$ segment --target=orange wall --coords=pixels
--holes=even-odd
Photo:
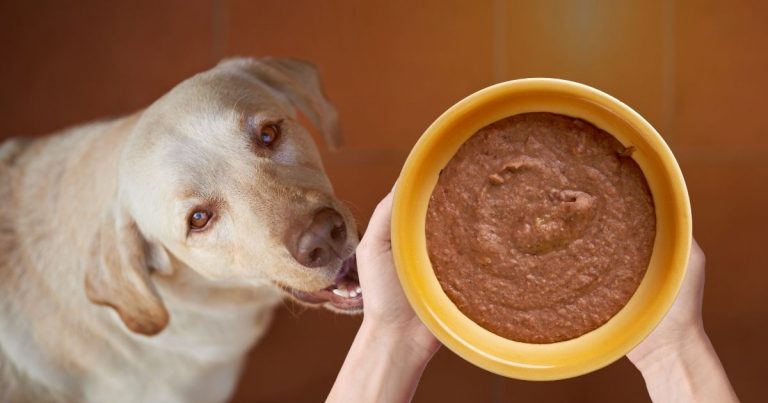
[[[767,242],[768,122],[765,111],[768,88],[768,3],[760,1],[642,0],[606,1],[401,0],[381,1],[257,1],[235,0],[109,2],[90,0],[71,6],[55,1],[0,2],[0,137],[43,134],[64,126],[129,112],[149,104],[176,83],[230,55],[283,55],[310,59],[321,69],[329,96],[338,105],[347,142],[341,153],[322,152],[339,196],[350,203],[362,224],[391,186],[408,151],[423,130],[447,107],[471,92],[498,81],[528,76],[553,76],[581,81],[609,92],[635,108],[657,127],[678,157],[689,186],[694,212],[694,233],[709,257],[704,312],[706,326],[737,391],[744,401],[766,400],[764,378],[768,370],[768,303],[765,292],[768,274],[763,242]],[[327,393],[360,320],[289,306],[279,312],[271,333],[252,353],[234,402],[316,402]],[[649,400],[640,376],[625,359],[596,373],[565,382],[535,383],[506,380],[474,367],[444,350],[429,365],[414,401],[502,401],[641,402]]]

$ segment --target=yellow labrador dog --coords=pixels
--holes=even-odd
[[[127,117],[85,125],[31,141],[9,139],[0,150],[0,402],[219,402],[229,398],[247,351],[266,330],[274,307],[285,294],[303,302],[350,313],[361,312],[362,302],[353,253],[359,239],[351,213],[334,196],[311,136],[297,121],[297,109],[307,116],[334,147],[340,143],[336,111],[324,97],[315,68],[303,62],[284,59],[231,59],[185,81],[143,111]]]

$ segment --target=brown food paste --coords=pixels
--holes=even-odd
[[[426,233],[429,256],[440,284],[448,296],[465,315],[483,327],[505,338],[530,343],[550,343],[575,338],[604,324],[626,304],[637,288],[649,263],[655,236],[655,212],[652,196],[642,171],[630,155],[632,151],[606,132],[583,120],[550,113],[526,113],[500,120],[480,130],[463,144],[441,173],[430,200],[426,222]]]

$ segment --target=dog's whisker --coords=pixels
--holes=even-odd
[[[298,319],[299,315],[304,311],[304,308],[300,305],[295,302],[297,301],[292,300],[288,299],[290,300],[285,300],[284,299],[283,304],[287,311],[291,314],[292,318],[297,319]]]

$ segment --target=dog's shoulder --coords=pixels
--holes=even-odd
[[[11,214],[12,206],[15,202],[15,196],[13,192],[13,167],[18,156],[22,153],[29,141],[13,138],[5,141],[0,145],[0,200],[4,200],[0,205],[0,283],[0,290],[5,296],[5,300],[0,303],[0,320],[8,323],[6,304],[9,303],[8,296],[4,287],[8,286],[13,287],[16,275],[12,269],[15,259],[15,255],[18,245],[18,240],[15,235],[15,231]],[[25,391],[29,389],[26,378],[20,373],[4,350],[4,335],[0,332],[0,401],[19,401],[23,402],[32,401]]]
[[[68,399],[61,395],[55,393],[49,389],[36,382],[32,381],[27,375],[19,371],[8,358],[2,348],[2,344],[0,344],[0,401],[4,402],[27,403],[55,403],[68,401]]]
[[[0,164],[7,166],[12,166],[15,162],[18,156],[20,156],[29,146],[38,140],[34,138],[16,137],[12,137],[4,140],[0,144]]]
[[[0,198],[3,202],[0,206],[0,254],[7,257],[10,238],[7,238],[12,235],[13,228],[12,227],[13,220],[10,216],[16,198],[14,192],[15,167],[19,158],[30,145],[36,141],[34,139],[16,138],[11,138],[4,141],[0,146]]]
[[[2,278],[2,273],[7,267],[10,256],[16,248],[15,229],[14,231],[12,212],[16,197],[14,193],[14,167],[17,159],[32,141],[23,139],[14,138],[4,141],[0,147],[0,198],[3,202],[0,206],[0,278]]]
[[[14,288],[19,280],[19,270],[12,269],[19,264],[19,239],[17,235],[13,214],[17,196],[14,191],[14,183],[16,179],[16,164],[19,157],[33,141],[25,139],[10,139],[0,144],[0,200],[4,201],[0,205],[0,284],[0,292],[5,295],[6,300],[0,305],[0,319],[8,323],[9,318],[5,316],[10,314],[7,306],[2,305],[9,303],[8,287]],[[14,362],[5,350],[5,336],[0,333],[0,402],[61,402],[65,401],[41,384],[32,380],[29,376],[17,368]]]

